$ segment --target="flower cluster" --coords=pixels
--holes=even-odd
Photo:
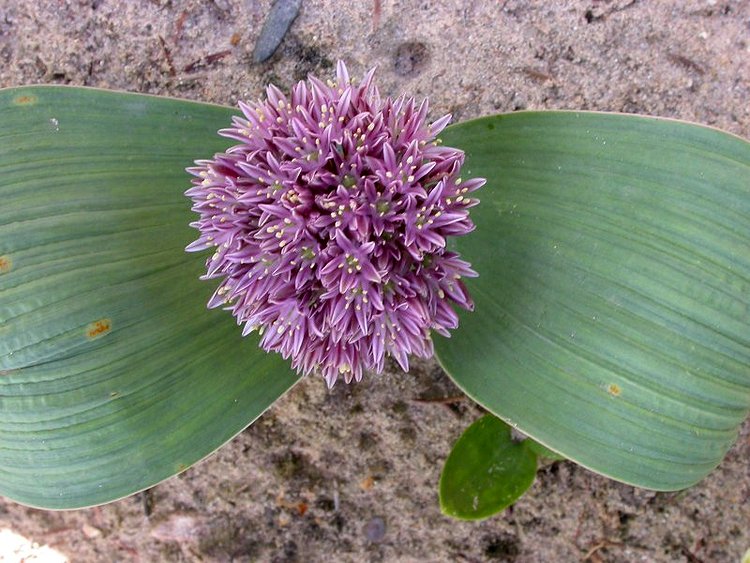
[[[459,175],[464,156],[461,150],[442,146],[436,136],[449,123],[450,115],[426,124],[428,104],[404,98],[382,100],[372,82],[373,70],[357,86],[351,82],[345,64],[338,62],[335,82],[324,83],[313,77],[296,85],[288,98],[274,85],[267,88],[267,100],[239,105],[244,117],[235,117],[231,127],[219,133],[240,143],[210,160],[200,160],[188,171],[196,177],[187,193],[201,218],[190,225],[201,231],[198,239],[186,248],[189,252],[212,248],[204,279],[221,279],[208,307],[226,306],[246,333],[259,329],[262,348],[292,359],[292,367],[305,374],[320,372],[331,387],[340,376],[347,382],[361,379],[364,371],[381,372],[389,354],[407,371],[409,354],[430,358],[433,352],[430,330],[445,335],[459,323],[451,303],[470,310],[472,302],[460,278],[477,275],[456,253],[446,250],[446,239],[474,229],[467,210],[478,202],[469,195],[485,183],[483,179],[462,180]]]

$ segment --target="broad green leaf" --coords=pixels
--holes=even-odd
[[[197,235],[187,224],[195,218],[183,193],[190,183],[184,168],[229,146],[215,131],[231,122],[232,109],[155,97],[72,88],[31,87],[0,91],[0,371],[0,494],[33,506],[65,508],[103,503],[143,489],[184,469],[215,450],[255,419],[297,380],[285,361],[261,351],[255,338],[243,338],[228,312],[205,309],[214,284],[199,281],[206,255],[185,254],[184,247]]]
[[[489,183],[477,194],[482,203],[471,211],[477,231],[457,242],[457,249],[481,275],[467,284],[476,304],[475,312],[461,315],[461,325],[452,338],[436,341],[437,354],[445,369],[469,396],[534,439],[590,469],[628,483],[660,490],[675,490],[694,484],[712,470],[731,446],[750,407],[750,143],[710,128],[667,120],[583,112],[528,112],[485,118],[453,126],[442,134],[444,142],[467,151],[467,175],[486,177]]]
[[[522,441],[523,445],[537,456],[548,460],[557,461],[565,460],[566,458],[539,443],[534,440],[528,438]]]
[[[536,474],[537,462],[536,454],[522,444],[512,441],[510,428],[502,421],[492,415],[485,415],[466,429],[454,446],[444,466],[439,485],[441,510],[446,514],[460,519],[475,520],[486,518],[503,510],[515,502],[532,484]]]

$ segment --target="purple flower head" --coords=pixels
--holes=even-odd
[[[351,83],[345,64],[338,62],[336,80],[326,84],[313,77],[298,83],[287,98],[277,87],[268,86],[266,101],[238,104],[245,117],[235,117],[231,127],[219,133],[240,143],[187,171],[196,177],[187,193],[201,218],[190,224],[201,232],[199,238],[186,248],[189,252],[212,248],[204,278],[222,280],[208,305],[230,309],[246,334],[258,328],[262,347],[292,360],[292,367],[305,374],[320,372],[331,387],[340,376],[347,382],[361,379],[364,371],[381,372],[389,354],[407,371],[409,354],[427,358],[433,354],[430,330],[448,336],[459,320],[451,304],[470,309],[474,306],[460,278],[476,275],[471,266],[445,247],[448,237],[468,234],[474,227],[467,210],[478,202],[469,195],[484,184],[484,179],[461,180],[459,172],[464,160],[463,151],[442,146],[436,136],[449,123],[450,115],[426,124],[428,104],[404,98],[382,100],[372,82],[374,71],[370,71],[358,86]]]

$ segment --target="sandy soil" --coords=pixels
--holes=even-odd
[[[738,562],[750,544],[750,424],[719,468],[699,486],[677,494],[658,494],[608,481],[565,461],[544,467],[529,494],[502,515],[480,523],[459,523],[441,515],[437,504],[436,481],[451,444],[480,411],[466,399],[452,406],[419,400],[459,394],[435,363],[419,361],[408,375],[395,369],[355,386],[340,385],[329,392],[321,380],[305,380],[255,424],[205,462],[143,494],[105,506],[74,512],[41,512],[0,499],[0,529],[8,527],[37,542],[50,545],[76,561],[446,561]],[[501,111],[549,108],[595,109],[642,113],[695,120],[750,137],[750,0],[563,0],[467,1],[391,0],[352,2],[304,0],[301,13],[275,55],[260,65],[252,65],[252,53],[270,0],[0,0],[0,87],[32,83],[76,84],[168,95],[227,104],[258,96],[269,80],[285,89],[311,71],[324,77],[341,57],[356,75],[377,64],[381,93],[430,96],[434,117],[449,111],[459,120]]]

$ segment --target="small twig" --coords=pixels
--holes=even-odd
[[[553,77],[549,74],[546,73],[527,66],[522,68],[522,72],[530,78],[535,80],[542,81],[553,80]]]
[[[581,561],[587,561],[593,557],[599,550],[609,547],[622,547],[625,545],[623,543],[606,540],[602,540],[591,548],[584,556]]]
[[[152,514],[154,506],[154,499],[152,489],[146,489],[141,492],[141,503],[144,515],[148,518]]]
[[[139,554],[137,550],[133,547],[131,545],[127,544],[123,540],[117,539],[116,544],[118,549],[126,552],[132,556],[131,560],[135,561],[139,561]]]
[[[428,404],[451,404],[461,402],[466,399],[466,395],[456,395],[458,396],[436,397],[420,397],[411,399],[411,402],[421,403]]]
[[[686,547],[682,545],[681,550],[682,554],[685,556],[689,563],[704,563],[703,560],[698,557],[693,553]]]
[[[176,21],[175,26],[175,30],[173,36],[173,43],[177,44],[182,34],[184,24],[188,16],[188,11],[184,9]]]
[[[165,41],[160,34],[158,37],[164,56],[169,68],[169,75],[173,77],[176,76],[176,72],[170,52],[167,46]]]
[[[614,7],[608,11],[597,15],[593,13],[593,10],[589,9],[586,13],[586,18],[589,23],[593,21],[598,21],[603,20],[609,16],[618,12],[621,12],[630,8],[636,5],[640,0],[632,0],[624,5]]]
[[[70,526],[61,527],[53,528],[45,530],[45,536],[52,536],[60,534],[68,534],[72,531],[76,531],[78,529]]]
[[[382,8],[380,0],[373,0],[372,24],[372,28],[373,32],[376,31],[379,26],[380,22],[381,14],[381,10]]]
[[[677,53],[673,53],[669,52],[671,53],[667,53],[667,58],[672,62],[700,75],[706,74],[704,68],[699,64],[685,56]]]
[[[219,61],[227,56],[231,55],[232,51],[230,50],[226,50],[208,55],[204,58],[207,65],[213,64],[215,62]]]
[[[230,55],[233,51],[229,50],[222,51],[210,54],[190,63],[183,68],[183,72],[190,73],[200,66],[207,66],[212,64]]]
[[[586,516],[586,509],[585,504],[577,520],[577,524],[576,529],[573,535],[572,540],[573,544],[580,549],[582,547],[578,542],[580,536],[583,530],[582,529],[583,525],[583,521]]]
[[[640,0],[631,0],[631,1],[621,6],[617,7],[616,7],[609,13],[614,13],[623,11],[636,5],[639,1]]]
[[[187,86],[193,83],[201,81],[209,78],[209,73],[205,72],[198,72],[190,74],[181,74],[174,77],[169,78],[169,83],[176,86]]]

